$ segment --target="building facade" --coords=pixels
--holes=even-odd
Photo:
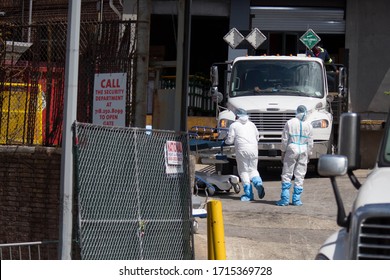
[[[248,54],[248,50],[242,48],[232,49],[223,41],[223,37],[230,29],[234,27],[244,34],[256,27],[267,37],[267,41],[260,46],[257,51],[249,50],[249,54],[265,54],[269,55],[305,53],[305,47],[299,39],[307,29],[311,28],[319,35],[322,44],[328,51],[335,62],[346,65],[349,71],[350,110],[361,113],[364,119],[375,119],[384,120],[390,105],[390,57],[385,55],[385,50],[390,42],[390,20],[386,11],[387,0],[376,0],[369,2],[361,0],[320,0],[316,1],[300,0],[295,1],[275,0],[232,0],[228,1],[220,0],[207,1],[203,0],[192,0],[191,70],[205,71],[205,66],[217,61],[229,60],[239,55]],[[176,1],[153,1],[151,43],[159,44],[157,37],[153,37],[160,22],[164,22],[167,16],[172,16],[175,12]],[[197,68],[195,64],[203,64],[202,68]],[[175,58],[172,56],[167,59]]]

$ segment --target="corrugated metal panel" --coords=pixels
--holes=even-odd
[[[314,30],[316,33],[339,34],[345,34],[345,27],[344,10],[340,9],[320,8],[309,8],[287,7],[251,7],[252,23],[252,28],[256,27],[263,31],[305,31],[310,28]]]

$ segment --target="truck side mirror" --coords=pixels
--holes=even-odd
[[[354,170],[360,168],[360,116],[355,113],[343,113],[340,117],[339,135],[338,144],[339,145],[338,154],[346,156],[348,159],[348,170]]]
[[[334,96],[330,94],[329,93],[326,97],[327,102],[330,103],[334,101]]]
[[[220,92],[218,92],[218,88],[214,87],[212,88],[211,89],[211,93],[212,101],[216,103],[218,103],[222,102],[223,98],[223,94]]]
[[[347,157],[342,155],[338,155],[324,154],[325,155],[321,155],[318,161],[318,172],[321,176],[328,177],[342,176],[346,174],[347,172],[348,165],[348,161]]]
[[[212,85],[212,87],[218,87],[218,83],[219,79],[218,74],[218,67],[214,65],[215,66],[211,66],[210,71],[210,78]]]

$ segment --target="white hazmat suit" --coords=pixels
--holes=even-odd
[[[301,104],[297,109],[295,118],[290,119],[285,125],[282,135],[282,143],[281,148],[282,154],[283,168],[281,177],[282,183],[281,199],[276,204],[280,206],[285,206],[289,205],[289,191],[291,184],[292,177],[294,176],[294,189],[292,199],[292,204],[298,206],[302,205],[300,198],[301,194],[303,191],[303,184],[307,169],[307,165],[309,161],[309,156],[313,147],[312,127],[311,123],[305,121],[307,116],[307,108]]]
[[[265,194],[261,177],[258,171],[258,147],[259,133],[254,123],[250,121],[246,111],[242,109],[238,109],[236,113],[237,118],[235,122],[230,125],[228,135],[225,140],[225,144],[230,145],[234,144],[237,164],[237,169],[243,185],[244,193],[241,197],[241,201],[249,201],[253,200],[253,194],[251,181],[258,192],[259,198],[263,198]]]

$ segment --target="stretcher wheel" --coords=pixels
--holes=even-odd
[[[206,186],[205,193],[206,191],[208,196],[212,196],[214,195],[216,191],[215,187],[211,186],[208,186],[207,188]]]
[[[240,193],[241,188],[239,184],[233,184],[233,187],[234,191],[236,194]]]

